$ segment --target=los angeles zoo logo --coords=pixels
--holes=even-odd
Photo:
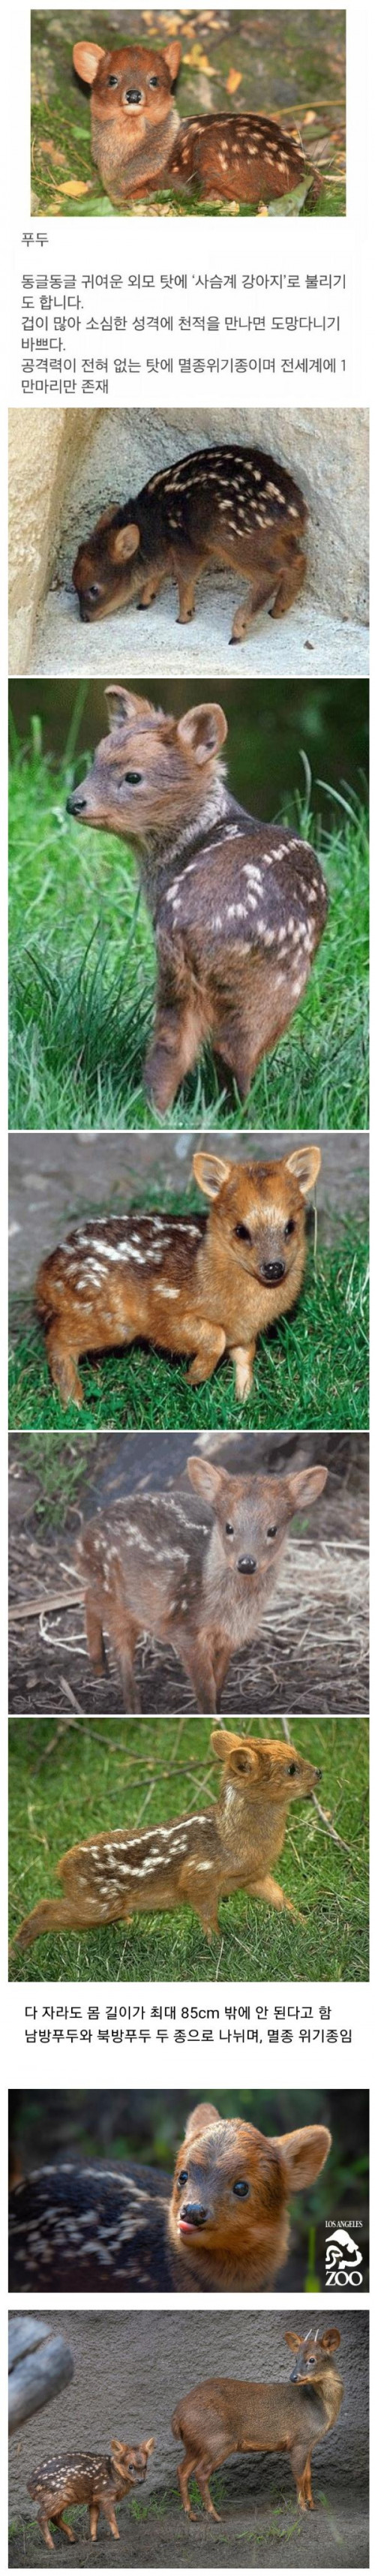
[[[325,2260],[326,2287],[332,2290],[359,2289],[362,2285],[362,2256],[361,2249],[353,2236],[348,2233],[343,2223],[327,2222],[327,2236]],[[362,2225],[360,2221],[353,2224]]]

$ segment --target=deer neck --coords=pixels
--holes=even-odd
[[[152,917],[156,918],[161,898],[167,897],[174,877],[185,872],[215,844],[219,829],[240,812],[229,794],[219,764],[205,796],[187,822],[177,825],[175,816],[146,834],[138,860],[142,882]]]

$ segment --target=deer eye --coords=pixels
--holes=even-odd
[[[130,770],[125,773],[125,783],[127,783],[135,786],[142,783],[142,774],[134,770]]]
[[[293,1219],[289,1219],[286,1224],[284,1230],[284,1235],[285,1239],[289,1238],[294,1233],[295,1229],[295,1222]]]
[[[227,1521],[225,1526],[226,1528],[226,1534],[231,1536],[234,1535],[234,1525],[229,1521]]]
[[[288,1776],[295,1776],[297,1769],[297,1764],[293,1761],[288,1767]]]
[[[178,2187],[180,2188],[186,2184],[188,2180],[188,2172],[186,2168],[179,2173],[177,2180],[178,2180]]]
[[[270,1525],[267,1531],[267,1535],[268,1539],[272,1540],[277,1534],[277,1525]]]
[[[118,76],[112,74],[108,76],[107,87],[117,87],[119,84],[118,80]]]
[[[252,1238],[248,1228],[244,1223],[238,1223],[235,1228],[235,1235],[237,1239],[245,1240],[251,1243]]]
[[[246,2180],[238,2179],[233,2186],[233,2191],[236,2196],[243,2198],[248,2197],[250,2188],[248,2183]]]
[[[149,81],[149,87],[155,89],[159,84],[159,80],[158,76],[150,76]]]
[[[88,599],[93,600],[97,599],[100,595],[100,586],[98,583],[94,583],[88,588],[87,595]]]

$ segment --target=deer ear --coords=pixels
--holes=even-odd
[[[180,65],[181,57],[181,44],[177,41],[173,41],[163,48],[163,56],[171,75],[172,84],[176,80]]]
[[[221,1490],[225,1472],[208,1461],[194,1455],[187,1460],[187,1470],[191,1484],[197,1492],[201,1493],[208,1502],[214,1504]]]
[[[222,1725],[211,1732],[210,1745],[217,1758],[222,1761],[227,1761],[230,1756],[240,1749],[241,1740]],[[243,1739],[244,1744],[247,1739]]]
[[[202,2134],[204,2130],[220,2120],[221,2116],[216,2107],[209,2103],[203,2103],[196,2107],[190,2115],[187,2124],[185,2132],[185,2141]]]
[[[313,1189],[321,1167],[321,1152],[319,1148],[306,1146],[293,1152],[286,1160],[286,1170],[297,1179],[303,1196],[307,1196],[309,1191]]]
[[[148,2454],[152,2452],[155,2447],[155,2437],[148,2437],[143,2446],[145,2450]]]
[[[331,2134],[326,2128],[317,2126],[307,2127],[275,2138],[272,2142],[281,2155],[289,2189],[296,2191],[312,2184],[324,2166],[331,2146]]]
[[[340,2331],[336,2328],[329,2328],[320,2336],[320,2341],[323,2348],[328,2351],[333,2350],[340,2344],[341,2338]]]
[[[289,2347],[294,2350],[299,2350],[304,2342],[304,2338],[293,2331],[287,2330],[285,2333],[285,2339]]]
[[[215,1200],[231,1174],[231,1164],[214,1155],[198,1152],[193,1157],[193,1171],[199,1187],[210,1199]]]
[[[139,547],[140,543],[140,530],[136,523],[127,523],[122,527],[114,528],[110,548],[111,559],[117,562],[125,562],[133,556]]]
[[[148,701],[135,695],[124,687],[112,683],[105,690],[108,711],[110,731],[116,732],[141,716],[154,711]]]
[[[91,42],[82,41],[75,44],[73,48],[73,62],[74,68],[80,79],[91,87],[95,81],[100,61],[104,59],[105,49]]]
[[[219,751],[226,737],[227,731],[227,722],[223,711],[218,704],[202,704],[189,709],[179,722],[177,728],[177,738],[195,754],[196,761],[199,766],[203,765]]]
[[[328,1470],[326,1466],[317,1466],[292,1474],[288,1479],[288,1483],[291,1500],[291,1509],[293,1513],[304,1506],[309,1507],[320,1495],[324,1489],[327,1480]]]

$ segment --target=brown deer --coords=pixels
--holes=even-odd
[[[135,1496],[83,1526],[77,1545],[77,1564],[83,1587],[88,1651],[98,1680],[106,1670],[104,1631],[110,1639],[120,1665],[124,1713],[139,1713],[140,1703],[134,1669],[136,1647],[144,1631],[173,1648],[191,1682],[200,1714],[216,1713],[232,1656],[247,1645],[261,1624],[282,1564],[289,1523],[295,1512],[316,1502],[326,1485],[327,1468],[319,1465],[283,1476],[233,1476],[210,1460],[193,1455],[186,1463],[194,1500],[182,1485],[171,1492]]]
[[[321,1158],[319,1147],[301,1146],[290,1155],[267,1162],[234,1162],[203,1151],[193,1156],[194,1178],[211,1203],[209,1216],[177,1217],[168,1213],[85,1220],[41,1264],[36,1285],[36,1308],[45,1328],[49,1367],[63,1403],[82,1403],[82,1388],[75,1361],[82,1353],[127,1345],[140,1335],[168,1353],[193,1354],[187,1380],[194,1386],[209,1380],[226,1348],[233,1359],[237,1397],[242,1403],[250,1394],[258,1333],[293,1307],[302,1284],[305,1262],[305,1200],[319,1173]]]
[[[266,452],[239,446],[224,445],[192,453],[151,477],[136,495],[123,504],[107,506],[91,534],[79,547],[72,574],[83,622],[92,622],[138,600],[143,609],[150,606],[165,579],[174,576],[179,590],[179,624],[188,623],[194,615],[196,583],[201,573],[216,564],[249,580],[244,604],[235,611],[231,642],[242,642],[257,611],[266,606],[277,619],[285,614],[301,591],[306,569],[304,545],[308,509],[299,487],[287,470]]]
[[[210,195],[253,205],[278,199],[311,177],[310,202],[320,193],[320,177],[306,164],[301,144],[272,119],[244,112],[221,113],[180,121],[173,92],[181,61],[181,46],[176,40],[157,50],[133,43],[111,51],[85,39],[73,46],[73,66],[79,78],[91,90],[91,151],[105,191],[114,205],[121,206],[135,197],[175,182],[179,192],[193,180],[205,198]]]
[[[38,2466],[27,2481],[28,2489],[38,2508],[37,2518],[45,2543],[52,2551],[54,2543],[49,2527],[50,2519],[73,2543],[77,2535],[63,2517],[66,2506],[87,2503],[91,2539],[96,2542],[99,2517],[102,2513],[114,2538],[118,2540],[120,2536],[114,2504],[145,2479],[150,2455],[156,2445],[152,2436],[142,2444],[130,2446],[112,2438],[110,2455],[87,2451],[59,2453],[50,2457]]]
[[[111,2167],[62,2161],[17,2178],[9,2198],[9,2287],[20,2294],[43,2291],[48,2270],[48,2292],[88,2292],[104,2295],[108,2290],[209,2293],[269,2289],[285,2263],[289,2245],[288,2195],[310,2188],[325,2165],[332,2141],[328,2128],[314,2124],[268,2139],[243,2117],[223,2118],[213,2103],[197,2105],[188,2118],[185,2136],[177,2153],[174,2174],[168,2178],[137,2163]]]
[[[228,793],[219,756],[227,733],[226,717],[218,704],[196,705],[176,721],[127,689],[114,686],[107,691],[110,732],[98,745],[90,772],[68,797],[68,810],[81,824],[115,833],[137,851],[143,889],[153,922],[158,964],[155,1028],[145,1067],[146,1088],[161,1115],[172,1106],[180,1084],[199,1059],[203,1045],[209,1042],[235,1081],[242,1097],[246,1098],[257,1066],[282,1036],[302,998],[327,918],[327,891],[313,848],[283,825],[255,821]]]
[[[184,1902],[193,1909],[208,1940],[219,1931],[218,1902],[242,1889],[300,1921],[298,1910],[273,1877],[272,1865],[282,1852],[289,1806],[298,1798],[311,1798],[322,1772],[286,1741],[260,1741],[231,1734],[221,1726],[211,1735],[211,1747],[223,1768],[219,1798],[214,1806],[147,1829],[108,1828],[68,1851],[57,1867],[64,1893],[61,1900],[43,1899],[23,1921],[13,1945],[23,1952],[48,1930],[91,1930],[98,1924],[130,1921],[133,1911],[166,1911]]]
[[[232,2453],[254,2451],[288,2453],[295,2481],[298,2503],[302,2510],[314,2510],[311,2482],[311,2453],[333,2427],[342,2404],[343,2384],[333,2357],[341,2339],[338,2329],[329,2327],[321,2333],[303,2335],[287,2330],[285,2340],[297,2355],[289,2384],[243,2381],[226,2377],[204,2381],[176,2406],[172,2420],[173,2435],[185,2443],[185,2458],[177,2470],[184,2511],[194,2520],[189,2494],[189,2480],[194,2474],[207,2512],[219,2520],[210,2492],[210,2476]]]

